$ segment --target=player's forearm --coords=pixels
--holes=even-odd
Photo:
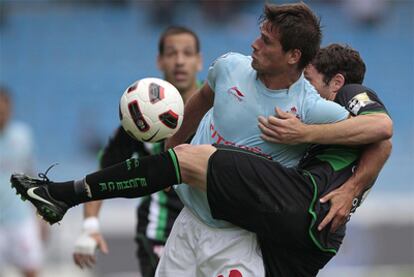
[[[384,165],[390,155],[392,149],[392,145],[391,140],[384,140],[382,141],[368,145],[364,150],[359,161],[357,169],[348,181],[343,185],[348,187],[354,191],[356,196],[359,195],[374,182]]]
[[[387,114],[377,113],[376,114],[362,115],[350,118],[346,120],[331,124],[311,125],[306,125],[305,134],[305,141],[309,143],[329,144],[357,145],[374,143],[391,138],[393,130],[392,121]]]
[[[174,144],[184,143],[196,130],[201,120],[207,111],[212,107],[214,99],[214,94],[208,85],[204,85],[199,92],[194,94],[187,102],[185,106],[183,123],[177,133],[173,135],[171,139],[176,143]]]
[[[97,200],[97,201],[88,202],[84,204],[84,218],[94,217],[98,217],[99,213],[100,210],[102,205],[102,201],[101,200]]]

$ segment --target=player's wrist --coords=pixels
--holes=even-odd
[[[348,192],[348,193],[354,197],[358,196],[362,191],[361,187],[355,178],[351,177],[350,179],[343,184],[343,189]]]
[[[93,217],[88,217],[84,219],[82,226],[82,231],[88,234],[99,233],[100,231],[100,225],[99,220],[97,217],[91,216]]]
[[[302,142],[300,143],[316,143],[318,133],[317,126],[318,125],[310,125],[304,124],[302,134],[303,132],[302,138]]]

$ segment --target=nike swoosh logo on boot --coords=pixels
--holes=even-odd
[[[33,187],[27,190],[27,194],[32,198],[42,202],[49,205],[54,206],[55,206],[54,204],[39,196],[34,192],[34,190],[40,187]]]

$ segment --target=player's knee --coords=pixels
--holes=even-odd
[[[184,152],[188,150],[193,146],[189,144],[181,144],[177,146],[176,146],[173,148],[174,152],[178,154],[179,153]]]
[[[174,146],[174,151],[178,157],[180,160],[180,158],[188,156],[189,157],[193,157],[193,155],[197,155],[197,157],[209,158],[216,150],[217,149],[213,146],[208,144],[198,145],[182,144],[175,147]]]
[[[188,184],[197,186],[199,188],[204,189],[205,185],[205,181],[207,169],[208,161],[210,157],[216,150],[216,148],[210,145],[180,145],[174,148],[179,163],[182,181]]]

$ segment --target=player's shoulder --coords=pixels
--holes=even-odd
[[[365,86],[361,84],[345,84],[339,91],[339,95],[343,94],[350,95],[356,95],[362,93],[368,93],[377,96],[377,93],[372,89]]]
[[[374,90],[360,84],[347,84],[340,89],[337,94],[335,101],[346,107],[352,114],[357,115],[363,112],[383,112],[388,113],[383,103]]]
[[[229,52],[225,54],[224,54],[218,58],[213,62],[211,66],[213,67],[220,66],[232,66],[237,65],[241,63],[250,63],[251,61],[251,57],[235,52]]]
[[[304,89],[303,89],[306,95],[309,95],[313,97],[315,96],[319,96],[319,94],[316,90],[314,86],[305,78],[303,76],[303,85]]]
[[[297,86],[299,91],[296,93],[299,94],[303,98],[304,102],[304,103],[311,102],[320,101],[324,99],[319,95],[319,94],[311,83],[305,78],[304,79],[303,74],[299,80],[301,83],[300,87],[299,85]]]

